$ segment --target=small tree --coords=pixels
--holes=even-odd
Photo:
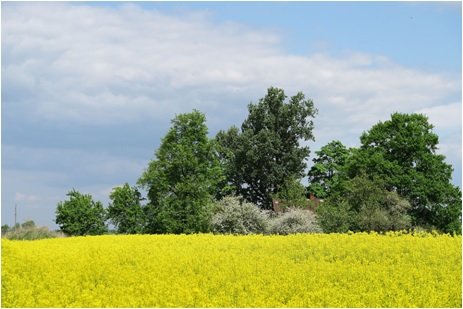
[[[21,228],[26,229],[34,228],[36,226],[34,221],[33,220],[29,220],[27,221],[26,221],[21,224]]]
[[[111,202],[108,207],[107,216],[110,221],[115,225],[118,233],[133,234],[142,233],[145,225],[146,217],[140,202],[141,200],[141,195],[136,187],[130,187],[128,182],[121,187],[114,188],[110,195]]]
[[[68,193],[69,200],[58,203],[56,211],[56,218],[55,222],[59,226],[61,231],[68,235],[98,235],[107,232],[107,228],[105,224],[105,219],[106,215],[102,203],[98,201],[97,202],[93,201],[92,196],[88,194],[82,194],[74,189]]]

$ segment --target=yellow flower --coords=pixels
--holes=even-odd
[[[461,285],[461,236],[456,236],[419,233],[392,232],[385,235],[374,233],[323,234],[303,234],[283,236],[264,236],[260,235],[234,236],[202,234],[198,235],[146,235],[77,237],[34,241],[14,241],[2,239],[2,307],[462,307]]]

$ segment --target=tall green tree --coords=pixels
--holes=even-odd
[[[267,95],[256,104],[251,103],[248,107],[249,113],[239,130],[233,127],[227,131],[221,131],[217,134],[216,139],[220,145],[219,149],[221,161],[223,162],[228,186],[234,194],[243,196],[247,200],[267,209],[271,208],[272,202],[272,195],[276,194],[288,183],[288,179],[302,179],[306,165],[305,159],[309,156],[309,147],[300,144],[313,139],[313,118],[317,113],[312,100],[306,99],[303,93],[299,92],[288,101],[283,89],[273,88],[268,89]]]
[[[131,187],[126,182],[123,186],[114,188],[110,195],[111,202],[108,207],[107,214],[108,219],[113,223],[116,228],[118,233],[127,234],[135,234],[142,233],[144,229],[146,218],[144,211],[141,205],[141,195],[136,187]]]
[[[177,115],[172,121],[172,126],[162,141],[160,146],[156,153],[156,158],[151,161],[147,169],[137,183],[147,189],[149,202],[146,206],[147,220],[147,233],[184,233],[205,232],[209,231],[211,212],[210,208],[212,200],[217,190],[218,183],[222,181],[222,170],[220,166],[214,144],[208,137],[205,115],[196,110],[190,113]]]
[[[393,113],[390,120],[377,123],[368,132],[364,132],[361,137],[361,146],[347,162],[346,169],[349,178],[365,173],[370,176],[383,179],[385,190],[396,192],[409,201],[411,205],[410,214],[414,220],[414,224],[429,227],[434,227],[444,231],[461,231],[461,191],[451,183],[453,167],[445,162],[445,156],[436,153],[438,146],[439,140],[426,116],[419,114],[409,114]]]
[[[308,191],[319,198],[325,198],[329,196],[333,188],[341,181],[342,171],[346,163],[346,161],[351,151],[343,145],[340,141],[335,140],[322,147],[320,150],[315,152],[317,156],[313,160],[314,164],[308,172],[308,180],[309,182]]]
[[[69,200],[59,202],[56,209],[56,217],[55,221],[61,231],[68,235],[99,235],[107,232],[107,227],[105,223],[106,213],[102,203],[98,201],[95,202],[90,194],[83,194],[73,189],[73,190],[67,193]]]

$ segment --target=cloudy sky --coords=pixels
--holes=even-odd
[[[125,182],[134,185],[170,126],[170,121],[176,114],[198,109],[206,114],[210,135],[214,136],[218,130],[241,124],[247,114],[247,104],[264,96],[269,86],[282,87],[290,97],[300,90],[314,100],[319,112],[315,122],[315,142],[310,143],[312,153],[335,138],[350,146],[359,146],[359,135],[379,121],[388,119],[392,112],[427,114],[440,138],[439,150],[455,168],[453,183],[461,186],[461,84],[461,3],[370,3],[364,2],[340,3],[282,2],[248,3],[239,2],[137,3],[79,3],[1,2],[1,71],[1,138],[2,163],[1,168],[1,223],[14,223],[14,205],[18,204],[18,222],[33,218],[38,224],[56,228],[54,211],[58,202],[66,199],[66,193],[74,188],[107,204],[110,189]]]

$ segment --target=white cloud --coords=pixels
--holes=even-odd
[[[385,57],[351,52],[339,59],[320,54],[304,57],[285,54],[279,47],[280,38],[271,32],[257,31],[237,24],[212,22],[208,15],[194,14],[182,16],[169,15],[153,10],[143,10],[135,5],[125,5],[115,9],[56,3],[6,5],[3,10],[2,27],[3,77],[6,82],[5,90],[8,96],[10,89],[20,89],[28,95],[29,112],[45,120],[107,123],[132,122],[145,118],[154,119],[172,118],[173,114],[197,108],[204,111],[229,113],[262,96],[268,86],[275,85],[285,88],[289,95],[300,89],[312,97],[320,108],[335,109],[343,116],[344,123],[354,123],[359,127],[368,125],[394,111],[411,111],[432,106],[459,89],[460,82],[446,76],[422,72],[401,67]]]
[[[461,129],[462,121],[462,104],[457,102],[452,104],[434,106],[427,108],[422,109],[417,112],[422,113],[429,117],[429,121],[434,125],[440,129],[449,128]]]

